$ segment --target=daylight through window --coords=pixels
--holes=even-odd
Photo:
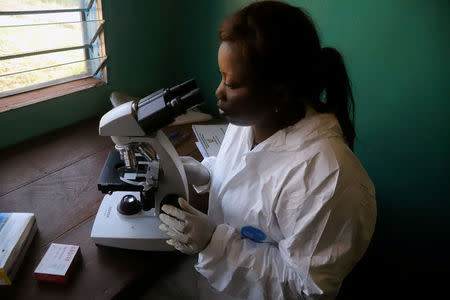
[[[92,77],[102,78],[106,59],[103,38],[103,21],[100,3],[94,0],[0,0],[0,98],[22,92],[83,78]]]

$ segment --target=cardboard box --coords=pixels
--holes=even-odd
[[[52,243],[37,267],[34,272],[35,280],[41,281],[59,283],[67,283],[68,280],[74,269],[81,259],[80,246],[63,244]]]

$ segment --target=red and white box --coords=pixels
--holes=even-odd
[[[63,244],[52,243],[37,267],[34,272],[35,279],[39,281],[62,283],[66,283],[70,275],[75,267],[81,259],[80,246]]]

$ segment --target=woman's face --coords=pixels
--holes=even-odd
[[[232,124],[246,126],[261,124],[268,121],[274,110],[275,105],[271,102],[271,98],[267,88],[252,83],[248,69],[245,61],[238,45],[230,42],[222,42],[218,52],[218,64],[222,79],[215,93],[218,100],[218,104],[219,110]]]

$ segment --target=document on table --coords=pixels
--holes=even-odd
[[[192,128],[197,138],[198,142],[196,144],[203,157],[216,156],[219,150],[227,128],[229,124],[218,124],[216,125],[193,125]]]

